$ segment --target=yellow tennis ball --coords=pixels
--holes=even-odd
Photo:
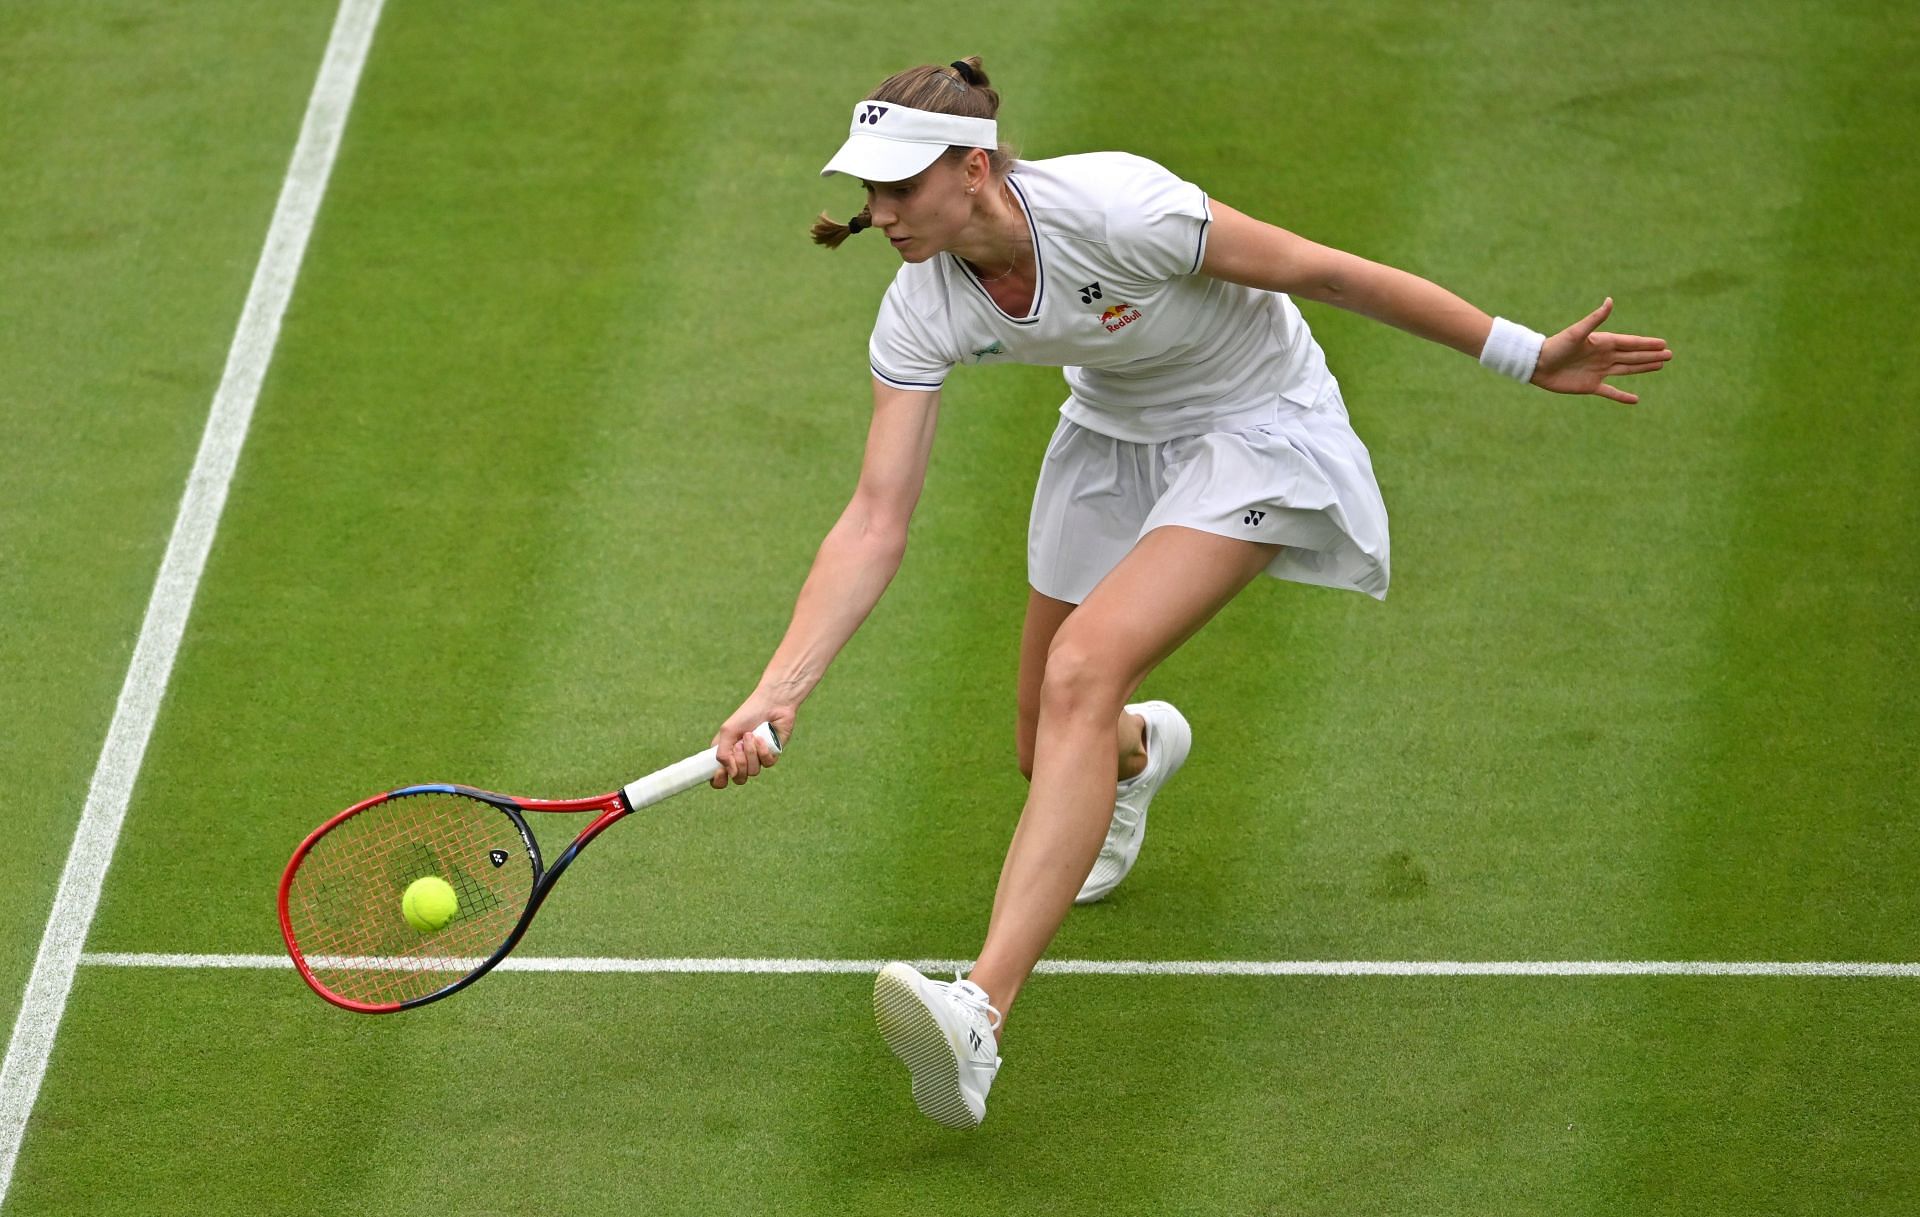
[[[426,876],[412,882],[403,894],[402,911],[409,924],[423,934],[440,930],[450,922],[458,910],[458,899],[452,886],[439,876]]]

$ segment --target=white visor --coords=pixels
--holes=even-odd
[[[979,147],[992,151],[998,146],[996,121],[923,111],[887,102],[863,101],[855,105],[848,139],[821,172],[821,177],[842,173],[875,183],[901,182],[925,169],[950,146]]]

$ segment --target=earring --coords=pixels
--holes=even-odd
[[[970,186],[967,192],[971,195],[975,193],[975,187]]]

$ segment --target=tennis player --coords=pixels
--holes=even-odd
[[[1115,151],[1017,161],[997,136],[998,97],[977,57],[895,74],[854,107],[848,138],[822,172],[861,180],[868,205],[846,226],[821,217],[814,239],[833,248],[850,234],[877,229],[904,262],[881,303],[869,346],[874,406],[858,487],[820,547],[785,633],[757,687],[714,737],[723,765],[713,785],[747,782],[775,759],[749,732],[764,719],[788,738],[798,709],[896,574],[927,468],[942,386],[955,366],[1017,363],[1062,366],[1069,391],[1039,473],[1028,538],[1029,597],[1021,644],[1016,748],[1030,791],[1006,856],[983,945],[970,975],[947,984],[895,962],[876,978],[875,1013],[887,1043],[907,1066],[919,1110],[949,1127],[977,1126],[998,1067],[1001,1021],[1074,903],[1101,899],[1126,877],[1140,850],[1150,802],[1187,758],[1189,725],[1171,704],[1128,700],[1152,670],[1259,575],[1385,596],[1389,580],[1388,520],[1366,448],[1351,427],[1338,384],[1290,295],[1340,306],[1476,358],[1494,372],[1552,391],[1637,402],[1605,377],[1658,371],[1672,356],[1663,339],[1598,332],[1612,301],[1551,337],[1488,314],[1436,284],[1249,218],[1147,159]]]

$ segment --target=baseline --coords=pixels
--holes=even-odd
[[[1042,960],[1035,971],[1044,974],[1120,976],[1385,976],[1394,977],[1497,976],[1584,977],[1689,976],[1920,978],[1920,962],[1826,961],[1535,961],[1351,960],[1347,961],[1119,960]],[[546,973],[788,974],[876,973],[887,961],[880,959],[508,957],[495,971]],[[132,968],[293,970],[287,955],[127,953],[82,954],[79,962],[93,966]],[[913,966],[930,973],[963,971],[971,960],[918,960]],[[482,961],[433,960],[433,967],[463,972]],[[390,960],[394,967],[418,966],[418,961]]]

